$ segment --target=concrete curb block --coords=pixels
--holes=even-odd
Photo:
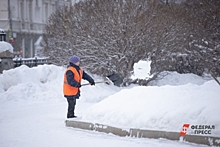
[[[72,121],[66,120],[65,123],[66,121],[66,126],[71,127],[83,129],[88,130],[94,130],[94,124],[80,121]]]
[[[120,128],[114,127],[96,123],[95,124],[87,122],[78,121],[74,120],[66,120],[65,123],[67,127],[71,127],[76,128],[88,130],[94,130],[100,132],[111,133],[115,135],[122,136],[127,136],[141,138],[150,138],[157,139],[162,138],[171,140],[184,141],[185,141],[198,144],[202,144],[212,146],[220,146],[220,137],[207,136],[191,135],[187,135],[183,137],[179,136],[179,132],[169,132],[163,131],[149,130],[145,130],[132,128],[128,130],[124,130]]]
[[[131,137],[146,138],[155,138],[153,139],[163,138],[171,140],[179,140],[179,133],[175,132],[158,131],[152,130],[148,130],[134,129],[130,129],[130,135]]]
[[[95,131],[103,132],[107,133],[111,133],[115,135],[122,136],[129,136],[129,132],[125,130],[123,130],[119,128],[109,126],[95,123],[94,128]]]

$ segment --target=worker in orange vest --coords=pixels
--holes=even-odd
[[[83,70],[79,65],[80,65],[80,59],[78,56],[74,55],[72,56],[71,56],[69,60],[69,64],[66,71],[64,75],[63,92],[65,98],[67,98],[68,106],[67,118],[73,118],[77,117],[74,113],[76,103],[76,99],[79,99],[80,95],[81,80],[84,79],[88,81],[91,85],[95,85],[93,78],[84,71]]]

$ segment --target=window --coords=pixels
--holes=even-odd
[[[32,20],[32,19],[33,15],[32,17],[33,13],[32,15],[33,9],[32,4],[32,0],[30,0],[29,5],[29,18],[28,18],[31,22]]]
[[[36,5],[38,8],[39,4],[38,0],[34,1],[36,2]]]
[[[48,3],[44,3],[43,8],[43,13],[44,11],[43,16],[43,22],[46,22],[48,18],[49,14],[48,13]]]
[[[24,4],[23,0],[20,2],[20,16],[21,20],[24,20]]]

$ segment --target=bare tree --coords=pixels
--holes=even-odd
[[[149,5],[149,2],[144,0],[137,1],[133,0],[128,1],[118,0],[113,1],[103,0],[93,0],[89,1],[76,3],[74,6],[64,7],[58,12],[51,16],[46,29],[45,35],[48,55],[53,55],[54,62],[64,63],[62,59],[74,54],[76,54],[82,57],[82,61],[84,68],[88,69],[90,72],[105,76],[114,73],[119,73],[124,78],[130,76],[134,63],[139,61],[141,59],[147,58],[152,45],[152,41],[154,33],[153,31],[154,27],[152,22],[156,18],[154,13],[152,13],[153,8],[149,7],[157,7],[154,5]],[[58,53],[60,57],[56,57]]]

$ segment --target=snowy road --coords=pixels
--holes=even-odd
[[[115,146],[126,147],[145,147],[150,146],[158,147],[162,146],[177,147],[175,146],[185,147],[200,146],[200,145],[185,143],[177,142],[161,139],[154,139],[123,137],[119,137],[111,134],[107,134],[93,131],[89,131],[71,128],[65,127],[64,123],[66,111],[66,104],[65,100],[60,100],[62,101],[56,103],[44,102],[18,101],[13,101],[13,100],[0,105],[1,106],[0,113],[1,118],[0,121],[0,141],[1,147],[54,147],[73,147],[71,146],[80,147],[111,147]],[[92,105],[92,103],[87,103],[79,101],[77,105],[76,112],[82,112],[88,107]]]
[[[67,103],[62,93],[62,89],[64,68],[53,65],[44,65],[32,68],[23,66],[4,72],[0,76],[0,147],[95,147],[150,147],[196,147],[201,145],[169,140],[123,137],[119,137],[112,134],[108,134],[65,127]],[[86,86],[81,88],[82,94],[76,105],[76,115],[85,117],[89,120],[112,126],[117,125],[138,128],[142,127],[156,129],[160,128],[177,131],[181,129],[182,124],[186,122],[194,124],[213,124],[217,127],[212,133],[218,137],[220,133],[219,126],[219,115],[220,111],[219,104],[219,85],[213,80],[209,81],[195,75],[189,74],[185,75],[174,73],[162,80],[158,81],[147,87],[139,86],[120,88],[112,85],[100,84],[93,86]],[[96,81],[100,81],[100,77],[96,77]],[[169,121],[173,119],[174,117],[176,121]]]

